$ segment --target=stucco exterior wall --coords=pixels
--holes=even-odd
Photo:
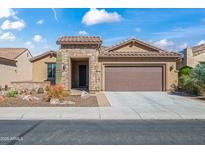
[[[205,52],[203,53],[202,53],[193,57],[194,61],[193,67],[194,67],[201,62],[201,63],[205,63]]]
[[[185,49],[184,52],[184,66],[189,66],[194,68],[195,66],[201,62],[201,63],[205,63],[205,52],[202,53],[197,55],[194,55],[192,49]]]
[[[31,54],[27,51],[25,52],[17,58],[17,76],[16,80],[13,81],[31,81],[32,79],[32,64],[29,59],[32,58]]]
[[[104,58],[99,60],[101,76],[100,80],[101,84],[101,87],[100,85],[102,92],[104,89],[104,69],[106,65],[112,66],[116,65],[121,66],[137,65],[136,66],[140,64],[141,66],[149,64],[151,66],[156,64],[159,65],[165,65],[165,78],[166,82],[165,89],[166,91],[170,91],[174,89],[178,84],[178,74],[176,70],[176,60],[173,58]]]
[[[115,50],[117,52],[128,52],[132,51],[139,52],[149,52],[154,50],[152,49],[151,49],[145,46],[139,44],[135,45],[137,44],[133,45],[128,44],[130,45],[125,45],[121,47],[120,48]]]
[[[32,81],[37,82],[42,82],[46,80],[47,80],[47,63],[56,63],[56,57],[50,57],[49,55],[45,57],[40,59],[33,62],[32,63]]]
[[[9,85],[10,87],[10,82],[14,80],[16,76],[16,74],[17,74],[15,70],[17,69],[16,65],[14,64],[5,64],[1,62],[0,63],[0,73],[1,71],[0,76],[0,86],[4,87],[5,85]]]
[[[28,60],[32,57],[29,52],[30,51],[27,51],[22,54],[16,59],[18,61],[14,64],[15,63],[11,64],[11,63],[0,62],[0,73],[1,71],[0,80],[0,85],[3,86],[7,85],[11,86],[11,82],[22,81],[31,81],[32,79],[32,65],[30,61]]]

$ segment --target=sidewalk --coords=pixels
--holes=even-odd
[[[126,120],[124,119],[130,120],[137,119],[135,120],[158,119],[205,119],[205,115],[198,115],[194,116],[192,115],[184,117],[184,118],[177,114],[173,115],[173,113],[162,113],[156,112],[148,113],[147,116],[142,116],[134,110],[128,107],[88,107],[35,107],[1,107],[0,110],[0,120]]]

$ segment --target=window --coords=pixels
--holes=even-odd
[[[47,80],[50,81],[52,82],[50,83],[54,83],[55,81],[56,65],[55,63],[48,63],[47,66]]]

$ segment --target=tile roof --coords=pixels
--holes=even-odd
[[[180,58],[180,55],[178,53],[170,52],[163,52],[159,53],[153,52],[135,52],[129,51],[131,52],[123,52],[125,53],[121,52],[104,52],[100,54],[100,57],[173,57]]]
[[[132,39],[128,39],[121,42],[112,46],[109,48],[107,48],[107,51],[111,51],[126,44],[133,42],[136,42],[140,44],[150,48],[154,51],[166,51],[157,47],[147,43],[141,40],[134,38],[130,38]]]
[[[102,42],[101,38],[97,36],[62,36],[64,37],[60,37],[57,41],[56,43],[59,44],[101,44]]]
[[[16,60],[17,57],[27,50],[29,49],[23,48],[0,48],[0,57],[5,59],[12,60]]]
[[[56,55],[56,51],[51,51],[53,50],[49,51],[48,51],[34,57],[30,59],[31,62],[35,61],[44,57],[50,54],[52,54]]]
[[[203,44],[192,47],[192,49],[194,56],[198,55],[204,52],[205,52],[205,43]]]
[[[180,58],[180,55],[178,53],[172,52],[167,51],[159,48],[135,38],[131,38],[131,39],[126,40],[120,43],[110,47],[111,48],[106,48],[105,50],[101,52],[99,56],[102,57],[173,57]],[[145,46],[151,49],[150,50],[150,51],[143,52],[141,51],[125,51],[119,50],[113,51],[116,49],[117,49],[126,44],[131,43],[131,42],[135,42]]]

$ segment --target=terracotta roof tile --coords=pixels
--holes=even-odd
[[[29,49],[23,48],[0,48],[0,57],[3,58],[11,60],[14,60],[20,55],[27,50]]]
[[[201,54],[201,53],[205,52],[205,43],[203,44],[192,47],[192,49],[194,56],[197,55]]]
[[[50,51],[48,51],[34,57],[29,60],[32,62],[33,62],[42,58],[51,54],[56,56],[57,52],[52,50]]]
[[[85,43],[92,44],[101,44],[102,42],[101,38],[97,36],[62,36],[64,37],[60,37],[57,41],[57,44],[82,44],[80,43],[85,44]]]
[[[168,52],[160,52],[162,53],[150,52],[151,53],[147,52],[148,53],[142,52],[133,52],[129,51],[131,52],[124,52],[126,53],[118,52],[104,52],[100,54],[100,57],[173,57],[180,58],[179,54],[178,53]]]

